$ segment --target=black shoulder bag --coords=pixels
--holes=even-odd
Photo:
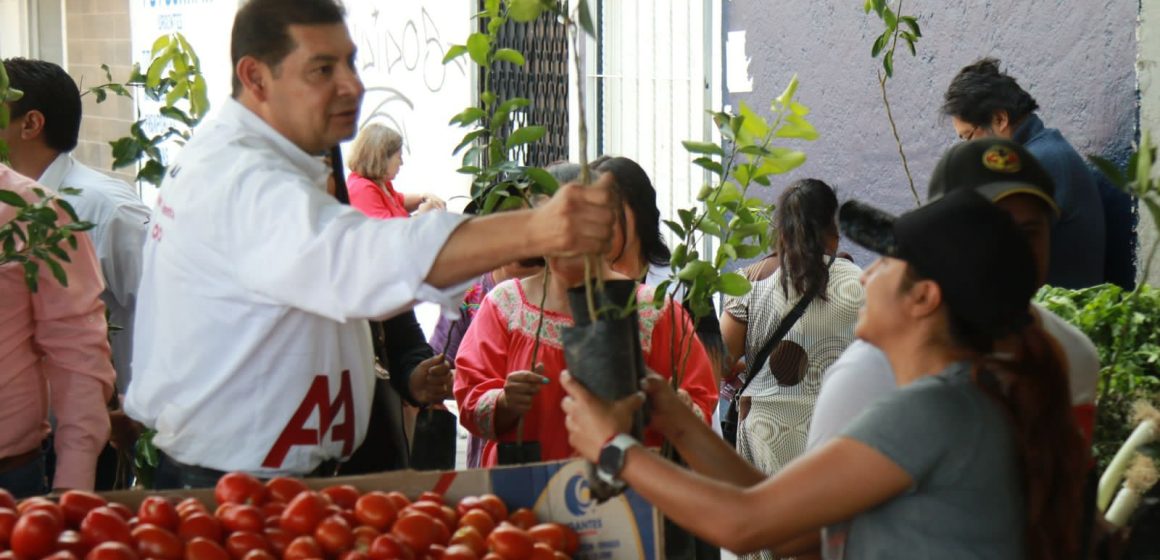
[[[756,378],[764,363],[768,360],[773,350],[802,316],[810,303],[814,300],[823,286],[819,285],[802,297],[790,312],[783,318],[775,331],[767,342],[747,365],[748,374],[743,384],[733,397],[725,417],[721,419],[721,426],[723,438],[736,448],[739,416],[739,403],[742,395],[752,381]],[[835,258],[831,258],[830,263],[826,266],[833,265]]]

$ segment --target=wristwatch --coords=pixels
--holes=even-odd
[[[622,486],[625,484],[618,478],[624,467],[628,450],[641,445],[638,441],[629,435],[621,433],[611,438],[601,449],[596,470],[599,478],[606,483],[616,486]]]

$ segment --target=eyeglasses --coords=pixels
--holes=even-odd
[[[966,134],[959,136],[959,141],[964,142],[970,141],[975,138],[975,133],[979,130],[980,126],[975,124]]]

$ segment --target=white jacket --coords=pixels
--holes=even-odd
[[[142,251],[147,231],[150,211],[143,203],[135,190],[125,182],[105,175],[78,162],[68,153],[58,156],[39,178],[39,183],[58,192],[63,186],[82,189],[79,195],[62,195],[75,209],[80,219],[92,223],[96,226],[88,232],[99,260],[106,287],[101,297],[109,312],[109,321],[122,330],[110,333],[113,360],[117,375],[117,390],[123,394],[131,378],[131,366],[134,311],[142,265]]]
[[[454,309],[468,284],[441,292],[423,283],[438,253],[462,217],[438,211],[407,220],[375,220],[337,202],[323,190],[329,170],[320,159],[302,151],[242,105],[230,99],[217,120],[203,125],[171,166],[152,216],[137,310],[134,370],[124,409],[133,417],[158,431],[154,444],[179,462],[226,471],[240,470],[262,475],[310,473],[323,460],[347,457],[362,442],[368,421],[374,381],[372,347],[366,319],[386,317],[405,310],[422,298]]]

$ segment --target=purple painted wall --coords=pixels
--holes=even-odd
[[[1001,59],[1003,66],[1041,105],[1040,113],[1048,127],[1059,128],[1081,154],[1099,153],[1118,158],[1127,152],[1134,138],[1138,116],[1135,69],[1138,0],[1047,0],[936,2],[904,2],[903,13],[917,15],[924,34],[914,58],[902,45],[896,54],[894,79],[888,82],[891,105],[920,196],[925,199],[926,182],[941,152],[957,139],[948,119],[941,117],[939,109],[946,86],[960,68],[985,55]],[[724,32],[746,30],[746,46],[754,92],[725,95],[728,104],[743,101],[758,110],[767,108],[795,72],[801,80],[800,99],[813,110],[810,117],[822,136],[814,143],[804,143],[808,163],[787,178],[819,177],[836,188],[841,199],[856,197],[896,211],[914,207],[882,103],[876,73],[882,62],[870,58],[870,45],[884,28],[877,16],[863,14],[862,1],[811,1],[727,0],[724,4]],[[867,265],[869,256],[856,251],[858,264]],[[780,191],[775,188],[768,193],[770,200]]]

